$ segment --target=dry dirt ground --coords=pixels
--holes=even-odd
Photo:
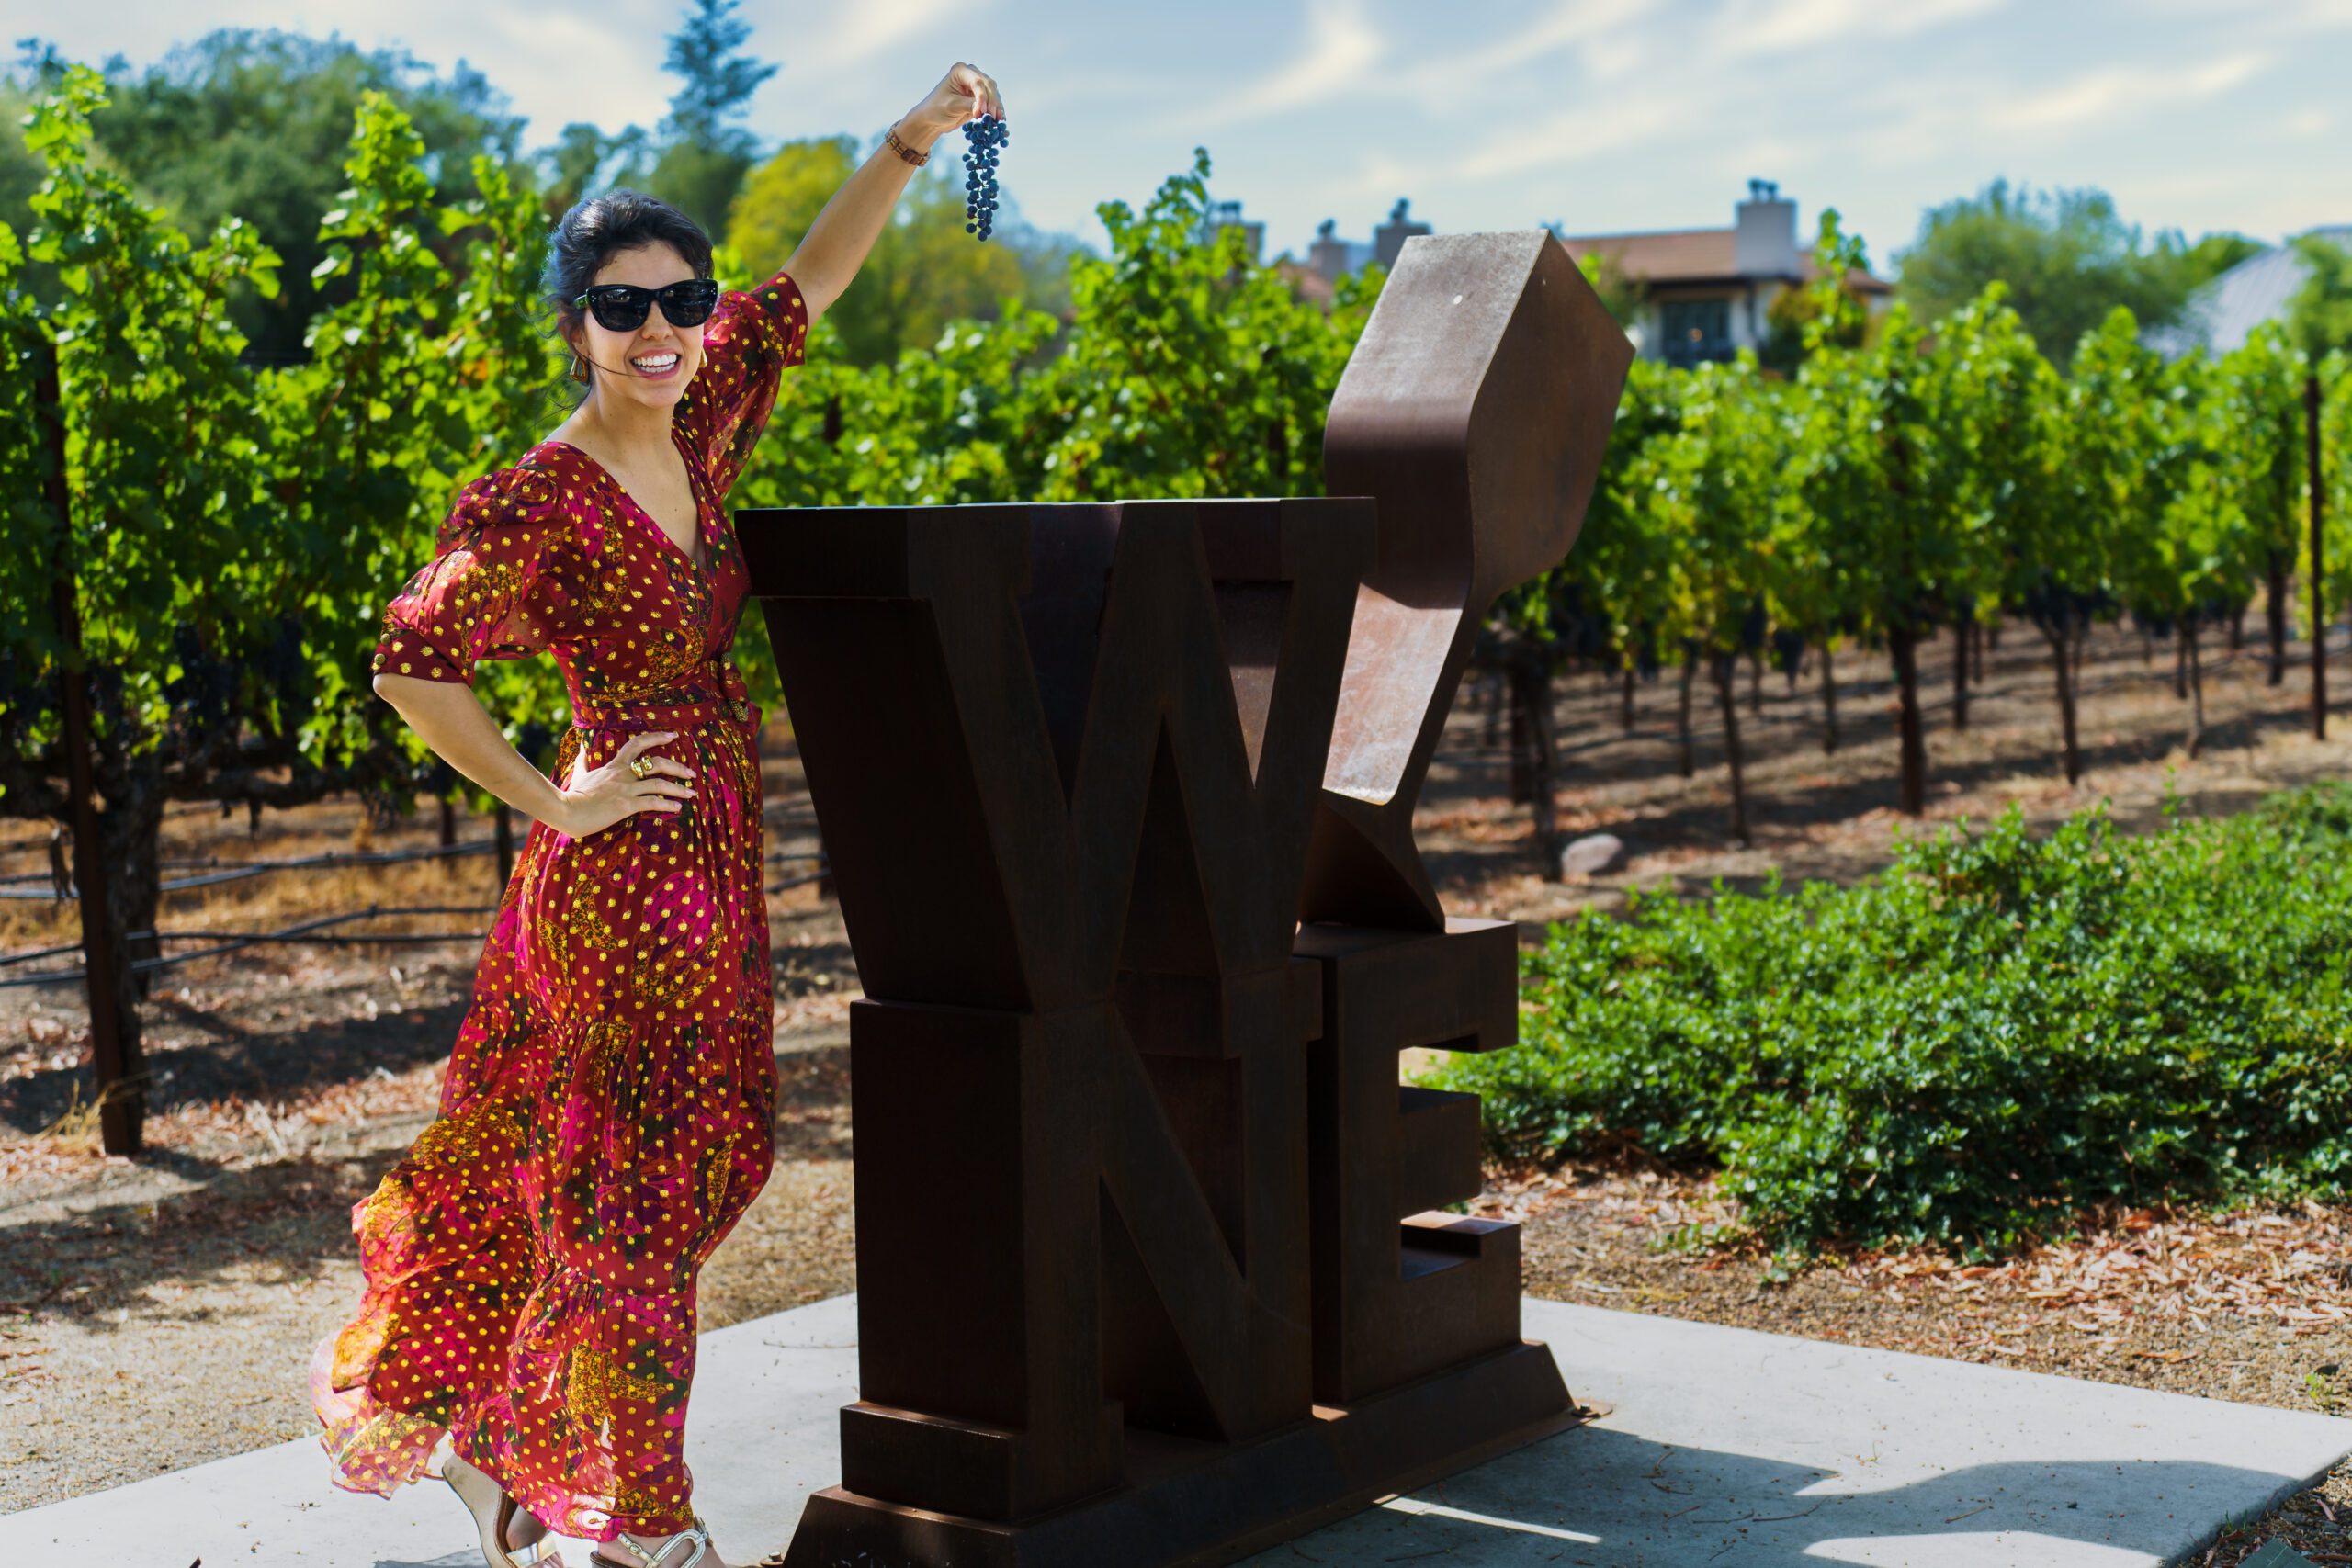
[[[147,1007],[151,1100],[147,1153],[131,1161],[99,1154],[87,1113],[86,1019],[76,986],[0,988],[0,1511],[27,1507],[314,1431],[300,1375],[310,1347],[341,1324],[359,1294],[348,1212],[428,1121],[466,998],[476,943],[461,939],[392,946],[266,945],[159,971]],[[1524,1218],[1529,1290],[1567,1300],[2279,1405],[2352,1412],[2352,1211],[2093,1215],[2077,1241],[1968,1269],[1928,1255],[1854,1256],[1783,1278],[1760,1255],[1677,1247],[1684,1226],[1724,1218],[1704,1180],[1686,1173],[1576,1162],[1555,1172],[1493,1172],[1482,1206]],[[1673,673],[1638,690],[1634,729],[1623,730],[1615,685],[1588,675],[1563,683],[1563,826],[1620,835],[1634,852],[1623,872],[1570,883],[1543,878],[1527,807],[1511,805],[1478,688],[1467,689],[1424,799],[1421,840],[1451,908],[1528,924],[1616,905],[1628,886],[1758,887],[1769,874],[1849,881],[1883,865],[1896,829],[1893,692],[1883,660],[1850,653],[1839,659],[1843,745],[1826,756],[1813,671],[1793,692],[1777,671],[1740,689],[1754,842],[1731,845],[1720,738],[1702,693],[1696,775],[1679,776]],[[2191,813],[2233,812],[2281,787],[2346,774],[2344,747],[2310,738],[2304,672],[2271,688],[2255,654],[2212,656],[2204,753],[2189,761],[2168,647],[2118,629],[2098,634],[2083,671],[2085,779],[2070,789],[2057,769],[2051,671],[2040,639],[2014,626],[1989,657],[1964,732],[1951,727],[1948,638],[1928,649],[1929,825],[1989,817],[2013,802],[2043,823],[2103,797],[2128,825],[2154,825],[2168,788]],[[701,1322],[712,1328],[854,1288],[845,1012],[857,983],[836,907],[806,885],[773,896],[781,1096],[775,1177],[701,1279]],[[164,931],[262,931],[372,905],[489,906],[497,892],[491,860],[475,856],[379,867],[277,874],[168,895]],[[182,807],[169,820],[168,852],[176,861],[225,863],[434,844],[432,817],[372,829],[349,804],[327,803],[259,822]],[[2352,1468],[2195,1560],[2233,1565],[2275,1533],[2319,1561],[2352,1562]],[[797,874],[815,841],[790,737],[777,726],[766,742],[775,876]],[[0,899],[0,957],[73,940],[69,905]],[[0,877],[38,873],[47,854],[24,823],[0,829]],[[479,916],[396,918],[343,931],[466,932]],[[0,980],[45,965],[0,965]]]

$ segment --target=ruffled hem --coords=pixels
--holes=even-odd
[[[609,1541],[624,1532],[639,1536],[664,1536],[681,1531],[695,1522],[691,1505],[670,1515],[616,1515],[589,1497],[550,1480],[536,1485],[509,1479],[496,1454],[480,1441],[465,1442],[449,1425],[383,1405],[364,1384],[342,1390],[332,1387],[339,1334],[321,1340],[310,1361],[311,1398],[323,1427],[319,1438],[330,1460],[330,1482],[340,1489],[390,1498],[402,1484],[440,1477],[433,1456],[447,1438],[450,1450],[490,1475],[522,1508],[545,1523],[552,1533],[579,1540]]]
[[[447,1426],[415,1414],[390,1409],[377,1401],[365,1383],[343,1390],[331,1386],[341,1334],[320,1340],[310,1361],[309,1381],[312,1405],[323,1427],[319,1438],[330,1460],[332,1483],[344,1490],[391,1496],[400,1486],[436,1474],[430,1460],[434,1450],[449,1432]]]

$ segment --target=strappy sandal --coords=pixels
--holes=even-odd
[[[446,1466],[437,1472],[466,1506],[477,1523],[480,1545],[488,1568],[564,1568],[560,1552],[546,1547],[546,1535],[518,1549],[528,1555],[517,1557],[506,1544],[509,1530],[521,1510],[492,1477],[474,1467],[454,1472]]]
[[[639,1568],[694,1568],[713,1547],[707,1527],[698,1516],[690,1516],[692,1523],[688,1529],[672,1534],[657,1548],[650,1550],[622,1535],[615,1536],[614,1541],[624,1547],[639,1560]],[[679,1541],[688,1540],[694,1542],[693,1552],[681,1563],[664,1564],[662,1560]],[[592,1548],[589,1562],[602,1568],[632,1568],[628,1564]]]

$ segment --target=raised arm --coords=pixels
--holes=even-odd
[[[914,167],[885,142],[848,178],[820,211],[783,268],[800,288],[810,325],[842,294],[866,257],[915,171]],[[895,127],[898,137],[920,153],[928,152],[941,137],[981,114],[1003,118],[1003,103],[994,80],[969,64],[958,62]]]

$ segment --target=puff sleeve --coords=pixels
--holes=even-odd
[[[385,607],[372,671],[471,685],[476,660],[528,656],[548,648],[551,630],[538,594],[546,558],[570,530],[555,477],[540,468],[518,467],[482,476],[461,488],[436,536],[435,554]]]
[[[723,499],[736,479],[774,409],[783,370],[803,362],[808,314],[797,282],[782,271],[752,289],[725,291],[704,328],[703,360],[693,382],[682,397],[676,417],[701,457],[716,493]]]

